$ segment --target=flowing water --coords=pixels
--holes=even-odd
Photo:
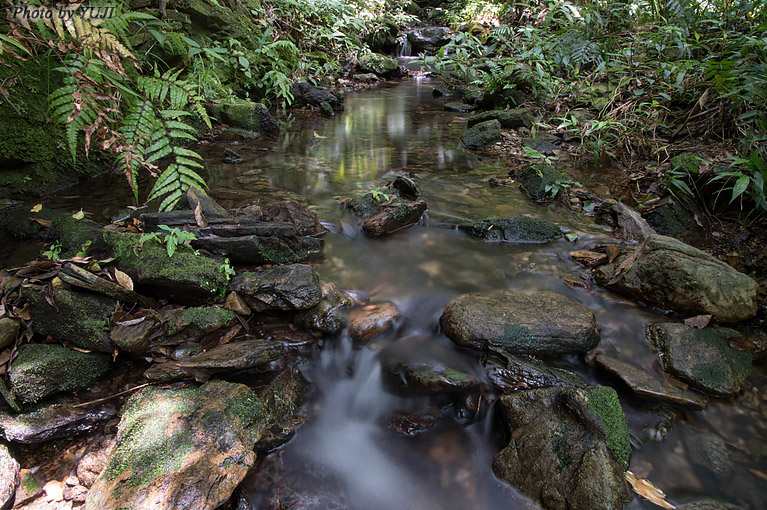
[[[506,174],[508,169],[460,148],[459,137],[465,128],[465,116],[443,111],[441,101],[432,98],[429,81],[417,80],[347,95],[345,110],[334,118],[287,118],[279,135],[232,147],[245,159],[238,166],[218,163],[223,146],[212,144],[206,151],[211,192],[227,208],[291,198],[310,205],[327,227],[325,259],[315,267],[322,279],[344,289],[370,293],[374,302],[392,301],[403,315],[395,330],[356,350],[344,334],[326,340],[320,352],[301,369],[316,389],[306,411],[308,419],[290,442],[260,461],[243,485],[243,495],[252,508],[442,509],[524,509],[538,507],[492,474],[491,461],[505,440],[489,409],[481,409],[476,420],[463,401],[396,396],[384,388],[379,360],[381,350],[396,348],[415,359],[459,362],[481,375],[481,363],[475,354],[455,347],[438,329],[439,317],[447,302],[464,292],[504,288],[524,290],[552,289],[587,305],[596,315],[602,331],[601,348],[627,361],[651,367],[655,357],[643,343],[645,323],[667,319],[662,313],[646,309],[600,289],[571,284],[588,281],[588,272],[570,259],[568,252],[597,243],[615,243],[608,230],[562,208],[538,206],[514,187],[490,188],[487,178]],[[734,402],[713,400],[705,412],[678,412],[669,433],[668,413],[631,398],[618,383],[585,365],[576,355],[548,361],[577,372],[593,384],[611,384],[620,391],[635,446],[631,468],[666,491],[677,505],[705,495],[759,509],[767,491],[767,377],[758,367],[744,392]],[[426,222],[380,240],[360,234],[359,220],[338,206],[338,197],[375,189],[402,173],[411,173],[429,207]],[[576,245],[565,240],[544,244],[490,244],[471,239],[452,227],[461,221],[529,214],[551,221],[580,235]],[[117,193],[91,190],[82,195],[58,197],[58,206],[71,209],[82,207],[109,218],[129,199],[120,195],[123,182],[114,182]],[[728,469],[715,471],[695,460],[694,444],[683,440],[694,432],[722,437]],[[418,412],[434,427],[408,436],[389,428],[394,418]],[[23,255],[6,246],[1,258],[10,261]],[[636,497],[626,508],[656,508]]]

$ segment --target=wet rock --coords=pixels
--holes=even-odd
[[[105,240],[112,248],[118,267],[129,275],[138,289],[176,300],[182,303],[192,303],[222,295],[226,287],[226,276],[221,269],[221,261],[201,254],[195,255],[191,249],[179,247],[172,257],[168,256],[165,246],[155,242],[146,242],[140,246],[138,234],[105,232]]]
[[[86,501],[88,489],[83,486],[78,484],[75,477],[68,477],[63,488],[62,496],[65,501],[79,502],[81,503]]]
[[[704,409],[708,403],[705,396],[693,391],[681,389],[671,384],[665,379],[659,379],[648,373],[639,367],[599,352],[595,358],[597,365],[620,378],[633,392],[642,397],[652,400],[669,403],[677,406],[694,409]]]
[[[76,475],[80,484],[85,487],[90,488],[95,482],[100,473],[104,470],[108,461],[109,455],[115,444],[116,440],[115,435],[99,435],[90,443],[77,465],[76,470]]]
[[[501,140],[500,123],[496,120],[491,120],[479,123],[468,129],[461,136],[461,141],[466,148],[472,150],[480,150],[500,140]]]
[[[122,351],[133,353],[143,353],[150,349],[150,340],[160,332],[162,328],[161,322],[155,317],[148,315],[141,322],[134,324],[115,324],[109,333],[110,338],[115,346]]]
[[[412,202],[404,202],[387,206],[380,212],[370,217],[363,223],[362,228],[365,232],[371,235],[377,236],[389,234],[418,222],[427,208],[426,202],[422,200]]]
[[[198,388],[173,389],[145,388],[130,398],[123,408],[115,446],[107,465],[90,490],[86,503],[89,508],[109,509],[126,508],[178,508],[215,509],[229,499],[233,491],[254,463],[255,455],[252,449],[259,436],[262,425],[260,415],[263,405],[246,385],[212,381]]]
[[[4,349],[14,343],[18,337],[21,331],[21,326],[19,321],[6,317],[0,318],[0,350]]]
[[[645,217],[648,223],[658,234],[678,238],[682,240],[701,232],[702,229],[696,222],[695,218],[696,214],[703,216],[698,210],[698,208],[694,201],[685,198],[678,200],[671,197],[667,197],[660,202],[653,210],[647,213]]]
[[[296,427],[305,422],[305,417],[300,411],[301,407],[305,402],[312,387],[297,368],[291,367],[282,372],[258,395],[263,403],[263,420],[265,424],[263,432],[256,445],[257,451],[269,451],[283,444],[294,435]]]
[[[293,322],[297,325],[306,329],[317,331],[328,334],[334,334],[339,332],[347,325],[346,310],[353,305],[353,300],[345,293],[332,288],[326,292],[323,288],[323,298],[320,303],[309,309],[298,312],[294,317]]]
[[[227,297],[224,304],[224,309],[230,310],[239,315],[245,316],[246,317],[251,315],[251,311],[244,299],[238,293],[234,292],[230,292]]]
[[[205,352],[187,358],[179,362],[178,366],[182,368],[203,368],[215,374],[244,370],[252,370],[269,371],[273,363],[280,360],[283,354],[283,346],[276,342],[261,339],[240,341],[217,346]]]
[[[288,200],[274,203],[262,210],[263,218],[266,221],[279,222],[284,222],[292,225],[299,236],[314,235],[322,232],[325,230],[321,225],[317,214],[297,202]]]
[[[67,396],[63,396],[53,400],[28,406],[22,413],[11,413],[4,411],[0,411],[0,428],[4,437],[10,441],[26,444],[42,443],[56,439],[83,434],[91,431],[103,422],[116,415],[117,411],[111,404],[103,403],[80,407],[73,407],[81,403],[84,399]]]
[[[176,347],[171,354],[171,358],[177,361],[183,360],[200,353],[203,351],[202,345],[197,342],[186,342],[176,346]]]
[[[340,94],[336,94],[325,88],[317,87],[305,82],[299,82],[292,85],[290,91],[294,98],[293,104],[298,106],[305,105],[318,106],[325,101],[335,110],[343,109],[343,99]]]
[[[230,283],[230,288],[243,296],[253,310],[260,312],[268,310],[280,310],[287,311],[307,309],[316,305],[320,302],[322,295],[319,283],[319,278],[310,266],[301,264],[282,265],[258,272],[238,274]]]
[[[735,322],[754,316],[757,310],[757,283],[752,279],[706,253],[672,238],[656,235],[648,238],[635,251],[620,256],[612,263],[596,269],[595,276],[598,282],[630,297],[690,315],[712,314],[721,322]]]
[[[520,216],[501,219],[488,219],[458,226],[461,230],[475,237],[488,241],[538,242],[548,242],[562,237],[562,232],[559,227],[547,221],[536,218]]]
[[[20,481],[20,468],[19,464],[11,455],[6,446],[0,444],[0,509],[4,510],[9,508],[13,505],[16,488]]]
[[[368,35],[366,41],[371,51],[379,53],[392,54],[395,52],[397,44],[397,35],[399,31],[399,26],[394,22],[388,19],[383,19],[380,26],[374,28]]]
[[[362,56],[358,62],[358,67],[361,72],[366,73],[372,73],[387,78],[394,78],[399,72],[399,66],[396,60],[387,56],[375,53],[369,53]]]
[[[570,252],[570,256],[577,262],[588,267],[595,267],[608,262],[608,255],[604,253],[586,250],[580,250],[578,251]]]
[[[753,356],[751,352],[736,350],[729,346],[728,338],[741,336],[734,329],[709,327],[701,329],[695,329],[682,324],[672,323],[648,324],[645,334],[651,345],[661,353],[661,363],[665,371],[699,389],[716,395],[727,396],[739,393],[743,383],[751,374]]]
[[[234,151],[228,148],[225,148],[222,154],[222,162],[229,164],[236,164],[241,163],[243,159],[241,155]]]
[[[35,213],[30,211],[28,206],[6,212],[5,217],[4,226],[8,233],[15,239],[21,241],[29,240],[50,241],[55,239],[56,232],[52,225],[51,221],[56,217],[61,215],[63,211],[51,209],[44,207],[39,211]]]
[[[722,438],[716,434],[710,433],[688,433],[681,436],[692,463],[706,470],[720,475],[730,472],[732,466],[726,444]]]
[[[522,143],[522,147],[527,147],[536,151],[541,154],[546,155],[553,155],[558,148],[556,145],[548,141],[536,138],[525,138]]]
[[[221,122],[235,128],[264,133],[274,132],[278,130],[278,126],[276,122],[265,105],[245,100],[238,100],[231,102],[214,104],[213,109],[214,116]]]
[[[275,236],[263,237],[255,235],[247,235],[236,237],[228,237],[214,236],[200,237],[191,243],[193,247],[220,254],[226,254],[230,261],[237,263],[255,265],[278,263],[290,263],[303,261],[312,253],[322,252],[324,245],[323,241],[319,239]]]
[[[364,83],[373,83],[378,81],[379,79],[377,75],[372,73],[366,73],[362,74],[354,74],[352,77],[353,81]]]
[[[656,232],[638,212],[632,208],[622,203],[617,203],[612,205],[611,209],[616,216],[616,220],[621,238],[629,240],[643,241],[651,236],[656,235]]]
[[[98,378],[111,368],[111,362],[109,356],[103,354],[78,352],[59,345],[51,344],[26,344],[19,348],[17,357],[12,363],[9,375],[11,389],[14,395],[24,403],[34,403],[46,396],[59,392],[77,390],[87,387]]]
[[[580,376],[566,370],[548,366],[544,363],[532,357],[525,357],[512,355],[501,350],[500,355],[503,361],[500,365],[490,362],[486,366],[485,370],[488,377],[495,387],[503,393],[531,389],[574,386],[585,387],[587,383]]]
[[[195,186],[190,186],[187,191],[183,199],[184,203],[188,209],[194,211],[199,204],[200,209],[206,217],[226,216],[228,212],[203,190]]]
[[[553,198],[552,192],[552,187],[559,182],[567,181],[568,177],[559,172],[552,167],[547,165],[531,165],[517,175],[516,178],[522,188],[528,196],[535,200],[541,201]]]
[[[55,307],[48,303],[45,296],[46,287],[36,286],[24,286],[21,294],[31,305],[31,314],[34,332],[42,336],[49,335],[58,340],[67,342],[80,348],[104,352],[112,352],[113,346],[108,333],[112,314],[116,307],[116,300],[91,292],[75,290],[63,284],[53,286],[53,295],[51,299]]]
[[[423,52],[433,52],[450,42],[449,28],[445,27],[428,27],[417,29],[407,33],[407,38],[411,45],[413,54],[417,54]]]
[[[516,129],[522,127],[532,127],[533,116],[530,110],[526,108],[520,109],[504,110],[494,110],[475,114],[468,118],[468,127],[490,120],[498,120],[503,128],[510,129]]]
[[[101,238],[103,230],[101,225],[95,222],[85,218],[78,220],[74,218],[69,214],[65,214],[57,217],[51,221],[56,233],[56,239],[61,244],[60,257],[63,259],[73,257],[79,253],[86,252],[92,243]]]
[[[402,195],[408,198],[416,199],[420,194],[420,192],[414,180],[406,176],[402,175],[399,176],[390,183],[389,182],[389,186],[395,189]]]
[[[481,384],[474,368],[466,359],[452,350],[437,344],[427,337],[411,337],[391,344],[381,351],[380,356],[382,370],[385,380],[393,390],[407,394],[433,394],[474,393],[479,391]]]
[[[411,437],[415,436],[421,432],[425,432],[433,428],[441,418],[443,414],[440,408],[435,406],[431,406],[424,410],[417,412],[400,412],[390,416],[387,428],[401,434]]]
[[[714,500],[700,500],[698,501],[686,503],[677,507],[677,510],[744,510],[743,507]]]
[[[166,313],[163,318],[167,338],[162,340],[162,345],[176,345],[231,326],[237,321],[234,312],[215,306],[205,306],[171,310]]]
[[[335,113],[332,106],[328,102],[324,101],[319,105],[320,111],[323,115],[327,117],[331,117],[335,116]]]
[[[20,481],[16,489],[15,495],[14,506],[16,508],[22,507],[42,494],[44,485],[35,475],[35,474],[28,470],[23,470],[20,476]]]
[[[476,109],[476,106],[468,104],[456,102],[452,102],[444,104],[444,110],[451,112],[462,113],[468,113]]]
[[[389,330],[399,318],[399,313],[395,307],[389,303],[381,303],[383,304],[371,305],[353,309],[350,313],[348,334],[351,339],[358,342],[365,342],[382,334]]]
[[[221,131],[215,140],[225,142],[231,142],[248,141],[256,139],[262,135],[259,132],[251,130],[230,127]]]
[[[496,290],[461,295],[450,302],[442,314],[441,323],[446,335],[459,345],[476,349],[502,349],[512,354],[552,355],[572,353],[584,353],[596,346],[600,339],[595,317],[587,307],[553,291],[545,290],[532,294],[509,290]]]
[[[620,509],[631,497],[624,476],[630,453],[628,429],[617,395],[611,388],[598,387],[588,390],[569,388],[557,388],[522,391],[501,397],[502,415],[510,429],[511,439],[508,445],[494,457],[493,468],[495,474],[547,508],[589,510]]]

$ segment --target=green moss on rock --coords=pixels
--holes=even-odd
[[[489,241],[536,242],[548,242],[562,237],[562,233],[559,227],[545,220],[529,217],[522,216],[499,219],[490,219],[478,221],[459,226],[460,229],[475,237]]]
[[[552,186],[556,183],[568,180],[566,176],[548,165],[531,165],[516,176],[516,178],[525,192],[532,198],[536,200],[544,200],[552,198],[550,192],[546,190],[548,186]]]
[[[614,389],[606,386],[598,386],[588,392],[588,407],[600,420],[606,432],[606,444],[624,468],[628,469],[631,452],[631,446],[627,423],[617,394]]]
[[[109,356],[101,354],[79,352],[54,344],[28,344],[19,348],[19,356],[13,361],[9,375],[12,392],[24,403],[34,403],[47,396],[58,392],[84,389],[111,368]]]
[[[87,219],[76,220],[71,215],[67,214],[56,217],[52,220],[52,224],[56,232],[56,237],[62,246],[60,258],[69,258],[84,250],[87,250],[91,243],[100,238],[102,234],[102,227],[97,223]]]
[[[234,323],[236,319],[234,312],[218,307],[197,307],[184,309],[179,326],[183,328],[191,325],[195,326],[204,332],[211,332]]]

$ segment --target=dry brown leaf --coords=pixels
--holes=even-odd
[[[53,226],[51,220],[44,219],[38,218],[31,218],[30,216],[29,220],[37,223],[41,226],[45,228],[49,228]]]
[[[620,248],[616,246],[607,246],[606,249],[607,254],[609,258],[609,262],[612,263],[615,259],[621,252]]]
[[[242,328],[242,326],[238,324],[233,327],[226,333],[219,338],[218,343],[220,345],[227,344],[239,333]]]
[[[627,471],[625,476],[627,481],[631,485],[633,490],[639,495],[654,504],[663,508],[671,510],[677,508],[665,500],[665,494],[648,480],[634,475],[631,471]]]
[[[712,318],[712,314],[705,314],[689,318],[684,320],[684,324],[690,327],[701,329],[705,328],[710,322]]]
[[[205,217],[201,208],[200,202],[197,202],[197,205],[194,210],[194,215],[197,226],[203,228],[207,227],[208,223],[206,217]]]
[[[767,480],[767,474],[766,474],[763,472],[753,469],[749,469],[750,472],[756,476],[764,480]]]
[[[620,279],[631,267],[639,255],[639,251],[637,250],[632,254],[624,259],[618,266],[615,271],[612,279],[607,283],[610,285],[617,283]]]
[[[114,275],[116,280],[119,285],[128,290],[133,291],[134,287],[133,282],[129,275],[115,268],[114,271]]]
[[[41,211],[43,207],[43,204],[39,203],[38,203],[30,209],[30,212],[35,213],[37,213]]]
[[[731,348],[741,351],[749,351],[753,352],[758,350],[758,346],[752,341],[742,336],[729,337],[728,342]]]

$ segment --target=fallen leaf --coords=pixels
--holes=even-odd
[[[767,474],[766,474],[763,472],[753,469],[749,469],[750,472],[756,476],[764,480],[767,480]]]
[[[233,327],[225,334],[220,337],[217,344],[221,345],[229,343],[240,331],[242,328],[242,326],[238,324]]]
[[[129,275],[115,268],[114,271],[114,275],[116,280],[119,285],[128,290],[133,291],[134,287],[133,282]]]
[[[52,223],[51,220],[44,219],[38,218],[31,218],[30,216],[29,220],[37,223],[43,227],[48,228],[52,227]]]
[[[627,257],[620,263],[616,269],[613,277],[608,283],[608,285],[612,285],[618,282],[623,275],[629,270],[639,255],[639,251],[637,250],[631,255]]]
[[[615,259],[621,252],[620,248],[616,246],[607,246],[606,249],[607,254],[609,258],[609,262],[612,263]]]
[[[758,350],[758,347],[756,343],[742,336],[729,337],[728,342],[731,348],[741,351],[749,351],[754,352]]]
[[[625,476],[627,481],[631,485],[633,490],[639,495],[654,504],[663,508],[671,510],[677,508],[665,500],[666,495],[661,490],[656,487],[648,480],[634,475],[631,471],[627,471]]]
[[[197,205],[194,210],[194,215],[197,226],[203,228],[209,226],[206,217],[205,217],[201,208],[200,202],[197,202]]]
[[[43,207],[43,204],[39,203],[38,203],[30,209],[30,212],[35,213],[37,213],[41,211]]]
[[[81,208],[79,211],[73,214],[72,213],[72,218],[76,220],[82,220],[85,216],[85,214],[83,210]]]
[[[712,318],[712,314],[705,314],[689,318],[684,320],[684,324],[690,327],[698,329],[703,329],[708,325]]]
[[[128,320],[115,322],[116,325],[123,326],[130,326],[141,323],[145,320],[147,316],[142,316],[142,317],[135,319]]]

